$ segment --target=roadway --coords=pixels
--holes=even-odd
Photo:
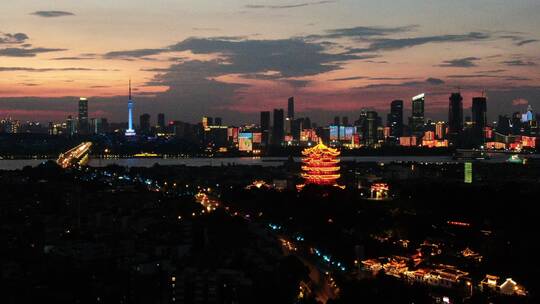
[[[283,256],[294,255],[309,269],[309,293],[312,293],[317,301],[324,303],[331,299],[336,299],[339,294],[339,288],[336,284],[331,272],[320,264],[311,261],[306,254],[309,250],[302,243],[293,241],[289,236],[271,229],[269,230],[280,242],[282,249]],[[224,210],[231,216],[239,216],[247,220],[248,222],[253,223],[254,218],[250,216],[238,212],[234,212],[227,207],[217,198],[204,192],[200,192],[195,197],[196,201],[199,203],[209,212],[215,211],[218,207],[224,207]]]
[[[60,154],[57,160],[57,164],[64,168],[64,169],[78,165],[84,165],[88,160],[88,154],[92,144],[91,142],[84,142],[64,153]]]

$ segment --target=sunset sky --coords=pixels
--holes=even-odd
[[[468,109],[472,97],[487,92],[489,117],[523,110],[529,103],[536,109],[540,109],[540,0],[434,0],[430,1],[412,0],[374,1],[364,0],[310,1],[306,0],[151,0],[21,0],[0,2],[0,118],[11,116],[16,119],[46,121],[63,120],[69,115],[76,115],[78,96],[90,98],[90,115],[116,121],[126,121],[127,84],[130,77],[134,84],[135,114],[150,113],[154,124],[156,113],[165,112],[168,120],[198,121],[201,115],[221,116],[227,124],[257,121],[259,111],[286,107],[287,96],[296,96],[298,116],[307,115],[324,125],[335,115],[346,115],[355,120],[361,108],[375,108],[384,118],[393,99],[403,99],[408,109],[411,97],[421,92],[427,92],[426,109],[429,118],[443,119],[447,116],[448,95],[460,89]]]

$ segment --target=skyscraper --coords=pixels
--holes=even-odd
[[[394,137],[401,137],[403,134],[403,100],[395,100],[391,102],[390,114],[389,117],[388,125],[391,129],[391,131],[390,135]]]
[[[303,125],[304,121],[304,119],[303,118],[300,118],[292,120],[291,125],[291,135],[294,140],[299,140],[300,138],[301,132],[304,127]]]
[[[305,117],[303,120],[303,123],[302,128],[305,129],[310,129],[312,128],[312,124],[310,119],[309,117]]]
[[[363,137],[365,145],[370,146],[376,143],[378,138],[377,133],[379,119],[378,114],[376,111],[367,111],[367,115],[366,117]]]
[[[487,125],[487,101],[486,97],[474,97],[472,100],[472,115],[473,131],[473,135],[479,142],[483,142],[484,137],[484,130]]]
[[[101,134],[106,133],[106,132],[108,128],[108,122],[106,118],[94,118],[90,119],[90,132],[93,134]]]
[[[422,134],[425,121],[424,115],[425,115],[424,109],[425,105],[425,94],[423,93],[412,98],[412,107],[411,128],[413,132],[418,134]]]
[[[449,113],[448,120],[449,136],[455,136],[461,134],[463,130],[463,102],[462,104],[463,99],[460,93],[452,93],[449,99]]]
[[[88,109],[88,102],[87,98],[80,97],[78,107],[78,117],[79,129],[79,133],[83,134],[87,134],[89,131]]]
[[[504,135],[509,135],[511,129],[510,118],[506,115],[499,115],[497,124],[496,128],[496,132],[497,132]]]
[[[472,120],[475,127],[480,129],[482,130],[486,127],[487,123],[487,98],[485,97],[474,97],[472,100]]]
[[[270,124],[270,112],[268,111],[262,111],[260,114],[260,118],[261,138],[261,142],[263,146],[267,146],[269,142]]]
[[[273,125],[272,140],[272,144],[275,145],[281,145],[284,139],[284,110],[282,109],[274,109]]]
[[[165,129],[165,114],[163,113],[158,113],[157,118],[157,125],[160,130],[161,130]]]
[[[76,132],[76,121],[71,117],[73,116],[69,115],[66,121],[66,134],[70,136],[73,136]]]
[[[134,104],[132,100],[131,87],[131,79],[129,82],[129,88],[128,107],[128,128],[125,132],[125,135],[128,136],[135,136],[136,134],[134,129],[133,128],[133,110]]]
[[[217,126],[221,126],[222,124],[222,118],[220,117],[215,117],[214,120],[214,125]]]
[[[287,119],[288,117],[291,121],[293,120],[295,116],[294,103],[294,97],[290,97],[288,100],[288,106],[287,111],[288,109],[287,115]]]
[[[140,126],[140,131],[142,134],[146,134],[150,133],[150,114],[146,113],[145,113],[140,116],[140,121],[139,128]]]

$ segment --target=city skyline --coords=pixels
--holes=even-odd
[[[0,31],[0,75],[0,114],[24,120],[61,120],[76,113],[79,96],[88,97],[90,117],[105,117],[113,121],[126,121],[127,80],[132,76],[134,84],[135,117],[147,112],[154,116],[162,112],[175,119],[194,122],[204,115],[218,116],[233,124],[256,121],[260,111],[285,108],[287,97],[295,96],[296,112],[320,123],[329,123],[333,116],[358,111],[362,108],[372,108],[387,114],[391,100],[404,99],[404,109],[410,112],[412,96],[426,92],[426,118],[447,119],[448,97],[452,92],[461,91],[466,116],[470,116],[471,99],[488,92],[488,120],[493,121],[499,113],[522,111],[529,105],[537,109],[540,91],[536,69],[540,47],[537,34],[539,5],[532,0],[509,4],[502,1],[482,1],[424,5],[416,1],[397,1],[390,7],[379,7],[373,2],[359,4],[352,1],[229,1],[225,3],[160,1],[149,7],[142,1],[120,1],[98,5],[89,1],[60,1],[51,6],[37,1],[26,1],[18,4],[0,4],[0,8],[10,13]]]

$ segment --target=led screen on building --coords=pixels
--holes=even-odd
[[[345,135],[345,128],[347,127],[343,126],[340,126],[339,129],[339,139],[342,140],[344,139]]]
[[[339,138],[339,126],[330,126],[330,140],[333,141],[338,140]]]
[[[238,138],[239,147],[239,151],[245,151],[249,152],[253,150],[253,133],[239,133]]]
[[[355,127],[345,127],[344,138],[344,140],[349,141],[351,141],[353,137]]]
[[[465,165],[465,178],[464,182],[467,183],[472,183],[472,175],[473,173],[472,164],[471,162],[467,162],[463,165]]]

